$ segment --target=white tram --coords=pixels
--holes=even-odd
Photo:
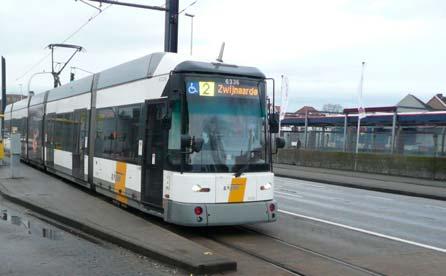
[[[121,203],[164,218],[167,222],[191,226],[226,225],[276,221],[277,217],[277,205],[273,197],[274,186],[271,159],[271,132],[277,132],[277,114],[269,114],[266,93],[266,82],[264,74],[257,69],[214,62],[192,61],[170,53],[154,53],[31,97],[7,106],[5,114],[5,126],[9,131],[20,133],[22,138],[22,160],[115,199]]]

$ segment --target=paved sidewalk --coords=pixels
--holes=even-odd
[[[345,171],[329,169],[316,168],[282,164],[274,164],[274,171],[276,176],[280,176],[331,184],[366,189],[415,196],[442,200],[446,200],[446,182],[414,178],[393,176],[373,174],[349,171]]]
[[[88,193],[85,189],[81,189],[35,169],[22,164],[21,171],[22,179],[8,179],[8,167],[0,167],[0,193],[7,199],[51,218],[95,236],[119,245],[143,255],[168,263],[194,273],[214,273],[236,269],[236,262],[218,254],[209,249],[195,243],[163,228],[117,207]]]

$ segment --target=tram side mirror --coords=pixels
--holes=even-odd
[[[275,112],[276,113],[271,113],[269,116],[269,125],[270,133],[278,133],[279,131],[279,122],[280,120],[279,113]]]
[[[171,128],[171,117],[167,115],[162,119],[162,128],[168,130]]]
[[[281,137],[276,137],[275,140],[276,148],[284,148],[285,146],[285,139]]]
[[[192,143],[192,137],[190,135],[184,134],[186,135],[181,135],[181,149],[184,150],[187,148],[191,147]]]
[[[203,145],[203,141],[204,142],[202,138],[199,138],[193,137],[187,134],[183,135],[181,135],[181,148],[183,152],[183,153],[187,153],[190,154],[194,152],[198,152],[201,151]],[[189,148],[192,150],[188,152],[187,152],[184,150],[188,149]]]
[[[275,140],[275,153],[273,154],[277,154],[279,149],[284,148],[285,146],[285,139],[281,137],[276,137]]]
[[[202,148],[204,142],[203,138],[195,138],[193,144],[192,149],[193,151],[198,153],[199,152],[203,149]]]
[[[171,108],[169,103],[164,103],[166,104],[162,106],[160,117],[161,115],[161,125],[163,129],[169,130],[171,127],[171,120],[172,122],[171,114],[170,112]]]

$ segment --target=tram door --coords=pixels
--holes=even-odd
[[[87,115],[88,114],[86,109],[79,109],[74,111],[74,115],[72,123],[73,135],[73,149],[72,160],[73,176],[79,179],[84,179],[85,175],[84,174],[84,156],[86,153],[86,143]]]
[[[166,153],[168,129],[162,125],[168,111],[166,98],[154,100],[146,101],[145,106],[146,115],[144,144],[146,145],[143,148],[144,152],[143,156],[142,199],[143,203],[150,205],[154,207],[162,208],[163,175],[164,162]]]

